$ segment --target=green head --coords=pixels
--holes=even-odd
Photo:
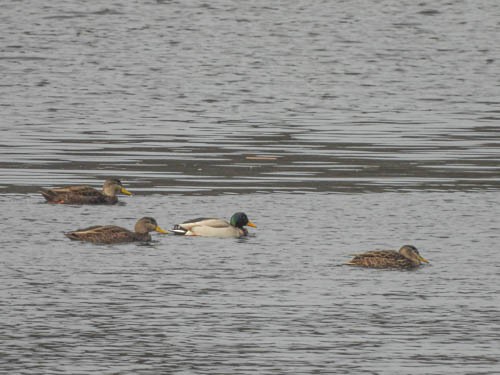
[[[256,228],[256,225],[250,221],[245,213],[241,212],[236,212],[238,213],[233,214],[230,220],[230,224],[235,227],[239,228],[243,228],[245,226],[250,226]]]

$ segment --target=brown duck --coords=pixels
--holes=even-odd
[[[409,245],[404,245],[398,251],[390,250],[371,251],[355,255],[353,259],[346,263],[348,265],[375,268],[389,268],[408,269],[420,266],[422,262],[425,263],[429,263],[429,261],[422,257],[416,247]]]
[[[123,243],[134,242],[146,242],[151,241],[151,236],[149,232],[155,231],[160,233],[167,234],[168,232],[159,227],[155,219],[151,217],[144,217],[138,220],[133,231],[118,226],[110,225],[101,226],[99,225],[90,227],[66,233],[64,234],[72,240],[86,241],[89,242],[105,244]]]
[[[132,195],[122,184],[120,180],[116,179],[107,179],[104,183],[102,191],[97,190],[89,186],[72,186],[48,189],[42,189],[41,193],[49,203],[64,204],[114,204],[118,202],[117,194],[119,193],[127,195]]]

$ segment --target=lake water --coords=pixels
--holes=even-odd
[[[140,2],[100,1],[5,2],[0,13],[0,202],[3,218],[0,224],[0,372],[8,374],[159,374],[500,374],[500,256],[497,251],[500,237],[500,76],[500,2],[324,1],[251,2],[155,1]],[[140,216],[154,216],[163,228],[196,216],[229,216],[243,210],[258,227],[245,239],[211,239],[156,235],[149,245],[98,246],[69,241],[62,233],[93,224],[116,224],[131,228]],[[84,183],[99,187],[107,176],[119,177],[135,195],[112,207],[46,205],[37,191],[42,187]],[[357,269],[341,265],[354,253],[379,248],[397,248],[405,243],[416,245],[431,263],[412,272]]]

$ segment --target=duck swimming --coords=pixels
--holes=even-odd
[[[72,186],[48,189],[42,189],[41,192],[47,202],[59,204],[114,204],[118,202],[118,198],[115,196],[119,193],[126,195],[133,195],[123,185],[119,179],[108,179],[104,182],[102,191],[97,190],[89,186]]]
[[[155,219],[151,217],[144,217],[138,220],[133,231],[118,226],[110,225],[100,226],[102,225],[93,226],[66,233],[65,235],[72,240],[76,240],[104,244],[124,243],[135,242],[146,242],[151,241],[151,237],[150,232],[155,231],[160,233],[167,234],[168,232],[159,227]]]
[[[175,225],[172,231],[174,234],[190,236],[222,237],[232,237],[236,238],[248,235],[248,230],[243,226],[248,226],[256,228],[256,225],[250,221],[245,213],[241,212],[233,214],[229,222],[223,219],[213,218],[197,218]]]
[[[375,268],[388,268],[409,269],[417,267],[424,263],[429,263],[429,261],[421,256],[417,248],[411,245],[404,245],[398,251],[392,250],[388,250],[370,251],[355,255],[353,259],[346,263],[348,265]]]

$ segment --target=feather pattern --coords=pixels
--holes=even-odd
[[[409,245],[404,245],[399,251],[391,250],[382,250],[370,251],[356,255],[346,264],[349,265],[374,268],[389,268],[408,269],[420,266],[422,262],[429,263],[425,258],[421,257],[417,249],[413,246]]]
[[[40,191],[48,203],[69,204],[115,204],[118,200],[115,194],[119,193],[131,195],[123,186],[120,180],[114,179],[107,179],[104,183],[102,192],[89,186],[72,186],[48,189],[43,189]]]
[[[89,227],[66,233],[65,234],[69,239],[89,242],[107,244],[118,243],[137,242],[135,241],[146,242],[151,241],[151,236],[148,232],[156,231],[160,233],[168,233],[158,226],[155,219],[147,217],[139,219],[133,231],[114,225],[97,225]]]
[[[73,240],[78,240],[96,243],[116,243],[140,241],[150,241],[151,237],[149,233],[139,234],[118,226],[110,225],[105,225],[103,226],[96,226],[90,227],[67,233],[66,234],[67,237]]]
[[[231,218],[230,222],[222,219],[214,218],[204,218],[202,217],[186,221],[180,224],[175,225],[173,231],[176,234],[191,236],[222,237],[239,237],[246,236],[249,232],[243,227],[247,225],[256,227],[253,223],[249,221],[245,213],[236,213]]]

